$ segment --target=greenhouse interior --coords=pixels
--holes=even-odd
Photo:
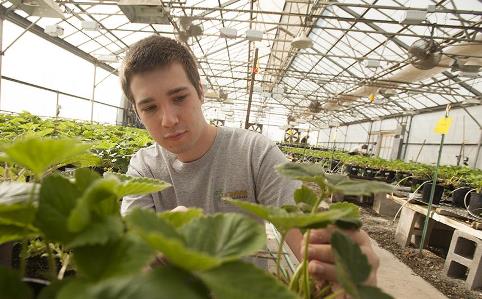
[[[482,298],[482,0],[2,0],[0,17],[0,299],[129,298],[265,298],[361,298]]]

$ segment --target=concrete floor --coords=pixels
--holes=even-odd
[[[421,277],[416,274],[407,266],[399,260],[390,252],[378,246],[378,245],[372,238],[372,242],[374,249],[380,260],[380,267],[378,271],[378,286],[396,299],[424,299],[428,298],[433,299],[442,299],[447,297],[445,296]]]

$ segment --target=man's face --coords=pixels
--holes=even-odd
[[[137,74],[133,76],[130,86],[132,94],[134,98],[136,109],[140,118],[152,137],[157,143],[171,152],[178,155],[187,154],[194,150],[202,141],[201,135],[207,130],[207,124],[202,113],[201,107],[202,101],[197,93],[195,88],[189,80],[181,64],[177,63],[173,63],[169,65],[149,72]]]

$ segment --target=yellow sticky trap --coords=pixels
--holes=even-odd
[[[443,134],[447,134],[450,127],[452,123],[452,118],[450,117],[442,117],[437,123],[434,130],[436,133]]]

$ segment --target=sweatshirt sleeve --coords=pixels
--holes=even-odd
[[[258,202],[265,205],[278,206],[294,204],[294,191],[301,186],[301,182],[289,178],[281,175],[276,171],[275,167],[288,161],[284,155],[276,145],[272,145],[259,162],[259,170],[256,179],[256,197]]]
[[[121,202],[121,215],[124,216],[136,208],[155,209],[154,200],[151,194],[145,195],[132,195],[124,196]],[[145,168],[143,164],[144,162],[141,158],[140,152],[137,152],[131,159],[126,174],[131,176],[140,177],[149,177],[143,169]]]

